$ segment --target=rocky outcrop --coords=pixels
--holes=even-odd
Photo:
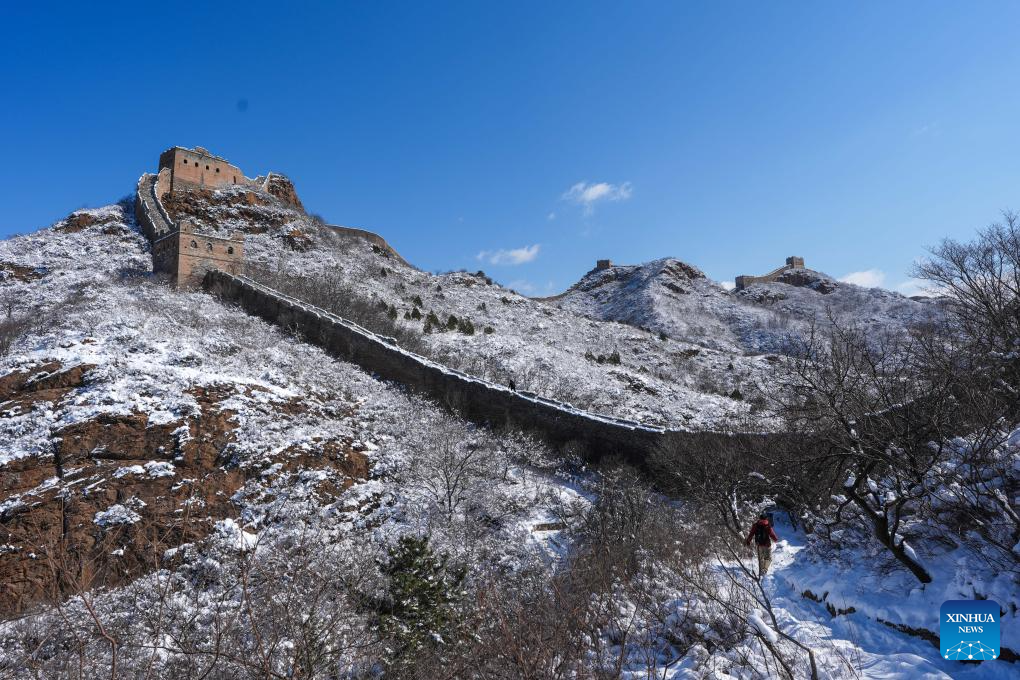
[[[263,190],[289,205],[295,208],[304,211],[303,205],[297,195],[296,190],[291,180],[285,176],[275,173],[269,173],[266,178],[263,184]]]
[[[13,409],[23,412],[28,412],[38,403],[47,402],[56,403],[69,391],[84,384],[86,374],[94,367],[88,364],[81,364],[65,369],[60,362],[52,361],[30,370],[15,371],[0,377],[0,403],[6,413]]]
[[[215,529],[216,521],[235,516],[234,494],[252,476],[262,479],[308,469],[339,471],[339,475],[325,475],[316,491],[331,497],[369,474],[369,461],[348,436],[325,440],[318,437],[249,465],[235,461],[235,413],[224,405],[239,394],[250,396],[258,386],[213,385],[192,387],[188,392],[197,407],[180,420],[152,422],[144,411],[108,412],[52,428],[45,451],[0,463],[0,616],[15,616],[42,602],[57,601],[84,589],[121,584],[165,564],[176,547],[202,539]],[[43,409],[56,412],[79,390],[90,389],[92,365],[65,366],[56,360],[0,376],[0,417]],[[277,407],[282,413],[295,414],[309,408],[304,400],[296,398]]]
[[[788,270],[779,276],[775,281],[792,286],[810,288],[824,295],[832,293],[839,287],[838,283],[829,277],[819,272],[813,270],[800,268]]]
[[[119,224],[121,217],[113,213],[97,214],[92,211],[80,210],[72,213],[61,222],[63,223],[53,229],[62,233],[77,233],[89,227],[97,225]]]
[[[10,278],[26,282],[41,279],[44,275],[44,271],[36,268],[18,265],[12,263],[0,262],[0,281]]]
[[[165,550],[202,538],[212,529],[214,521],[234,514],[230,496],[244,481],[242,472],[225,468],[223,453],[233,436],[232,414],[218,406],[230,393],[206,392],[195,394],[201,411],[179,423],[150,423],[145,413],[103,414],[53,431],[51,455],[19,458],[3,466],[0,489],[0,615],[21,613],[36,603],[62,597],[85,588],[116,585],[158,566]],[[64,369],[54,362],[32,371],[0,377],[0,410],[30,407],[47,400],[54,407],[69,391],[84,386],[90,366],[80,366]]]

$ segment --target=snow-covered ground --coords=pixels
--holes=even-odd
[[[930,642],[895,630],[879,620],[938,633],[939,608],[946,599],[972,599],[975,591],[966,592],[950,574],[957,561],[951,555],[936,562],[942,568],[934,580],[943,586],[925,589],[905,581],[901,573],[877,574],[872,570],[874,563],[853,552],[839,560],[823,561],[824,555],[806,549],[808,538],[781,519],[777,524],[777,532],[782,540],[774,552],[773,569],[764,581],[782,628],[801,642],[820,651],[830,668],[828,677],[905,678],[1008,678],[1018,672],[1013,663],[991,662],[977,665],[945,660]],[[1002,645],[1016,650],[1020,624],[1015,612],[1002,619]],[[827,594],[826,601],[839,610],[857,609],[855,613],[831,616],[825,605],[804,597],[803,593],[809,590],[816,595]],[[968,572],[973,576],[985,575],[993,580],[997,577],[984,570]],[[1017,597],[1014,593],[999,605],[1006,606]]]
[[[419,336],[429,355],[464,371],[504,384],[512,380],[517,387],[601,413],[657,425],[720,429],[728,427],[768,428],[776,423],[759,400],[751,400],[756,384],[766,379],[776,359],[730,347],[716,348],[709,343],[679,340],[613,320],[592,319],[560,305],[528,298],[480,276],[465,272],[433,274],[415,269],[364,240],[328,229],[267,196],[259,198],[266,205],[241,205],[235,195],[246,190],[229,188],[191,206],[189,216],[203,229],[246,232],[246,257],[252,265],[297,276],[334,280],[360,297],[395,309],[398,325]],[[426,317],[432,311],[444,327],[450,316],[471,321],[474,334],[439,329],[422,335]],[[617,353],[620,362],[604,360]],[[421,317],[405,318],[417,309]]]
[[[40,499],[72,499],[86,506],[80,531],[107,546],[109,563],[118,565],[147,538],[138,530],[155,520],[171,525],[186,509],[200,505],[207,531],[162,551],[156,567],[130,581],[72,596],[57,609],[40,602],[0,626],[0,672],[14,677],[61,677],[84,663],[86,676],[109,675],[110,649],[94,623],[119,639],[119,664],[165,677],[194,674],[215,644],[257,655],[251,625],[281,627],[270,663],[282,675],[299,668],[303,626],[328,619],[334,671],[373,673],[359,644],[374,637],[364,601],[350,601],[354,591],[372,599],[385,587],[378,564],[401,535],[428,535],[435,549],[468,568],[468,589],[529,573],[551,580],[570,568],[601,486],[599,475],[558,459],[542,445],[516,433],[495,434],[475,427],[208,296],[171,290],[151,275],[147,247],[128,214],[115,206],[87,212],[94,224],[70,231],[67,223],[0,243],[1,270],[0,291],[15,313],[38,319],[0,361],[0,380],[58,364],[60,374],[82,366],[82,380],[0,409],[0,472],[30,481],[4,486],[0,509],[6,526],[45,508]],[[807,677],[806,655],[783,634],[814,650],[820,677],[1008,677],[1015,668],[1004,661],[969,666],[942,660],[933,646],[878,621],[937,631],[938,603],[951,596],[986,596],[1017,603],[1010,575],[992,573],[965,552],[924,554],[936,585],[922,591],[899,571],[879,570],[869,551],[852,549],[831,556],[823,544],[782,523],[774,567],[761,593],[728,553],[696,563],[641,558],[632,581],[611,583],[597,630],[585,629],[588,668],[618,666],[625,677],[778,677],[761,640],[775,644],[800,677]],[[281,250],[282,236],[296,228],[281,211],[267,232],[248,234],[252,258],[308,275],[340,271],[345,281],[408,312],[419,295],[422,311],[471,317],[477,329],[493,326],[493,334],[434,333],[423,337],[434,351],[490,357],[512,377],[549,372],[596,387],[593,405],[627,417],[705,425],[748,415],[747,402],[697,390],[696,372],[708,372],[737,387],[773,361],[748,350],[728,320],[719,326],[721,345],[666,338],[622,323],[595,321],[550,301],[528,300],[464,272],[435,276],[406,267],[359,241],[320,231],[307,250]],[[143,417],[140,438],[106,439],[61,469],[55,456],[68,432],[108,432]],[[49,548],[19,534],[0,538],[0,566],[16,571],[37,564]],[[219,485],[203,489],[186,471],[196,469],[196,438],[221,439],[203,471]],[[672,554],[684,555],[683,537],[698,530],[682,512],[674,517]],[[1003,625],[1003,645],[1020,647],[1014,613]],[[834,607],[857,612],[836,616],[803,594],[809,590]],[[163,428],[174,450],[143,443]],[[620,352],[621,365],[587,360],[585,356]],[[749,301],[730,301],[741,309],[757,309]],[[660,268],[690,273],[664,260]],[[265,597],[252,612],[252,592]],[[777,628],[761,603],[770,603]],[[131,490],[152,490],[143,500]]]
[[[852,321],[870,332],[900,329],[939,313],[937,301],[922,298],[914,299],[879,288],[865,288],[849,283],[836,281],[824,274],[805,269],[790,271],[777,282],[755,284],[741,291],[730,291],[709,279],[697,268],[673,258],[665,258],[639,265],[616,265],[608,269],[591,271],[563,294],[549,299],[550,303],[595,319],[620,321],[680,340],[723,351],[739,353],[782,353],[795,335],[806,330],[812,320],[824,324],[830,317],[842,321]]]

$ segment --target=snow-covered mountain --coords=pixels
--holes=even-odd
[[[782,659],[796,677],[809,677],[808,649],[821,677],[949,677],[961,671],[926,640],[935,634],[926,613],[942,598],[990,596],[1016,613],[1015,580],[965,544],[939,540],[939,526],[927,526],[918,550],[938,581],[925,588],[852,531],[836,561],[827,543],[777,514],[780,539],[772,574],[760,580],[732,535],[707,521],[709,510],[651,492],[616,467],[595,469],[526,435],[482,429],[203,293],[176,291],[152,273],[149,246],[124,203],[75,213],[49,228],[0,242],[0,620],[0,675],[7,677],[108,677],[119,672],[141,677],[434,677],[437,669],[456,677],[756,677]],[[427,274],[402,261],[380,238],[323,224],[303,213],[292,186],[277,176],[271,192],[247,186],[183,195],[166,207],[209,233],[244,232],[251,274],[288,286],[322,281],[342,309],[375,316],[418,350],[453,366],[602,412],[691,428],[781,427],[768,405],[752,397],[754,385],[776,371],[784,338],[828,310],[868,325],[897,328],[938,308],[882,291],[862,289],[801,269],[785,280],[729,293],[677,259],[591,272],[563,296],[538,301],[515,294],[479,273]],[[725,510],[745,519],[773,503],[768,494],[750,504],[733,493]],[[728,467],[724,451],[681,463],[678,474]],[[1005,467],[1020,454],[1020,432],[996,452]],[[966,677],[994,678],[1001,667],[965,668]],[[1004,626],[1004,645],[1020,648],[1020,634]],[[427,551],[401,539],[427,538]],[[766,479],[758,472],[733,487]]]
[[[329,523],[329,536],[369,558],[389,541],[363,543],[365,527],[387,526],[386,537],[427,526],[445,550],[481,567],[489,562],[468,555],[484,549],[497,561],[526,563],[543,556],[528,527],[555,519],[553,508],[577,492],[511,460],[541,459],[545,452],[526,438],[504,439],[475,429],[426,403],[204,294],[177,292],[152,277],[147,243],[123,205],[78,212],[50,228],[0,242],[0,295],[14,317],[31,319],[0,361],[0,521],[0,609],[5,617],[30,611],[60,595],[51,591],[53,570],[79,570],[80,581],[63,582],[63,591],[123,584],[152,570],[153,564],[197,565],[208,558],[191,547],[205,538],[233,550],[269,525],[292,532],[292,521]],[[485,479],[485,511],[502,518],[481,544],[444,540],[429,516],[439,511],[419,456],[440,435],[486,455],[462,481],[465,494]]]
[[[551,304],[595,319],[618,321],[666,335],[674,339],[722,351],[752,354],[783,351],[793,333],[802,332],[811,321],[826,322],[829,317],[858,324],[871,331],[902,328],[938,313],[936,301],[923,298],[914,299],[879,288],[866,288],[835,280],[825,274],[802,268],[790,270],[774,282],[756,283],[740,291],[730,291],[709,279],[696,267],[672,258],[665,258],[640,265],[615,265],[606,269],[593,269],[564,293],[548,300]]]
[[[588,410],[653,424],[692,428],[773,427],[775,423],[760,400],[752,399],[756,384],[765,379],[777,357],[746,353],[735,343],[708,344],[667,337],[658,331],[636,328],[633,319],[603,319],[586,316],[565,305],[528,298],[503,287],[481,273],[453,272],[437,275],[418,270],[387,249],[353,231],[333,228],[308,218],[303,212],[272,196],[236,186],[222,191],[186,195],[167,206],[174,218],[189,218],[200,227],[223,234],[245,232],[249,270],[256,277],[280,273],[296,278],[320,278],[379,309],[382,317],[392,308],[396,326],[421,344],[419,349],[446,364],[475,375],[571,403]],[[469,321],[473,334],[446,328],[451,315],[458,321]],[[442,323],[423,333],[430,312]]]

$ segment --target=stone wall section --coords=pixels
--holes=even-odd
[[[166,213],[157,197],[158,176],[146,173],[140,177],[136,190],[135,215],[139,226],[148,239],[152,242],[162,237],[175,229],[172,221]]]
[[[805,265],[803,257],[796,256],[792,256],[787,258],[784,265],[762,276],[740,275],[735,278],[735,287],[738,291],[756,283],[764,283],[776,281],[781,275],[790,270],[798,268],[803,269]]]
[[[351,236],[362,239],[367,241],[379,251],[388,257],[391,257],[408,267],[417,269],[403,258],[384,238],[373,232],[364,229],[327,224],[326,227],[336,233],[345,236]]]
[[[781,436],[765,433],[738,433],[675,430],[649,426],[633,421],[589,413],[567,404],[525,392],[521,392],[456,371],[398,347],[394,339],[375,334],[349,321],[269,288],[247,278],[220,271],[209,271],[204,280],[205,289],[225,300],[236,303],[249,313],[282,327],[295,330],[306,340],[321,347],[334,356],[353,363],[382,379],[399,383],[474,422],[497,428],[512,427],[536,433],[555,446],[571,448],[592,457],[619,456],[641,464],[660,446],[681,454],[720,450],[759,450]]]

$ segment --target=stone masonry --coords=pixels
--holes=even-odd
[[[173,147],[161,153],[159,160],[160,183],[159,188],[162,193],[158,194],[161,199],[164,194],[190,186],[213,188],[234,184],[245,184],[245,176],[239,168],[229,163],[226,159],[213,155],[205,148],[197,146],[193,149]],[[164,184],[162,180],[167,175],[169,180]]]
[[[244,235],[236,232],[228,238],[198,232],[188,220],[176,225],[163,206],[162,200],[170,193],[193,187],[213,188],[248,183],[240,169],[201,147],[193,149],[174,147],[161,154],[158,175],[144,174],[139,181],[136,195],[135,212],[139,225],[150,241],[154,272],[168,274],[176,287],[186,290],[199,289],[206,271],[217,269],[237,275],[243,269],[244,255]]]
[[[784,265],[762,276],[742,275],[736,277],[735,284],[736,290],[741,290],[753,284],[775,281],[784,273],[792,269],[801,269],[805,268],[804,258],[797,256],[789,256]]]
[[[304,340],[383,379],[400,383],[467,419],[494,428],[522,429],[539,435],[551,444],[594,457],[623,457],[641,465],[651,464],[650,454],[663,449],[690,456],[729,451],[761,451],[770,446],[789,447],[793,436],[776,433],[693,431],[647,426],[635,421],[588,413],[563,403],[526,392],[518,391],[449,368],[399,347],[393,339],[377,335],[353,323],[246,278],[210,270],[203,283],[206,290],[273,324],[299,332]]]
[[[190,221],[183,221],[179,228],[154,241],[152,245],[153,271],[170,275],[177,288],[185,290],[196,290],[200,288],[206,272],[217,269],[234,274],[242,273],[244,257],[244,235],[235,233],[229,238],[197,233]]]

